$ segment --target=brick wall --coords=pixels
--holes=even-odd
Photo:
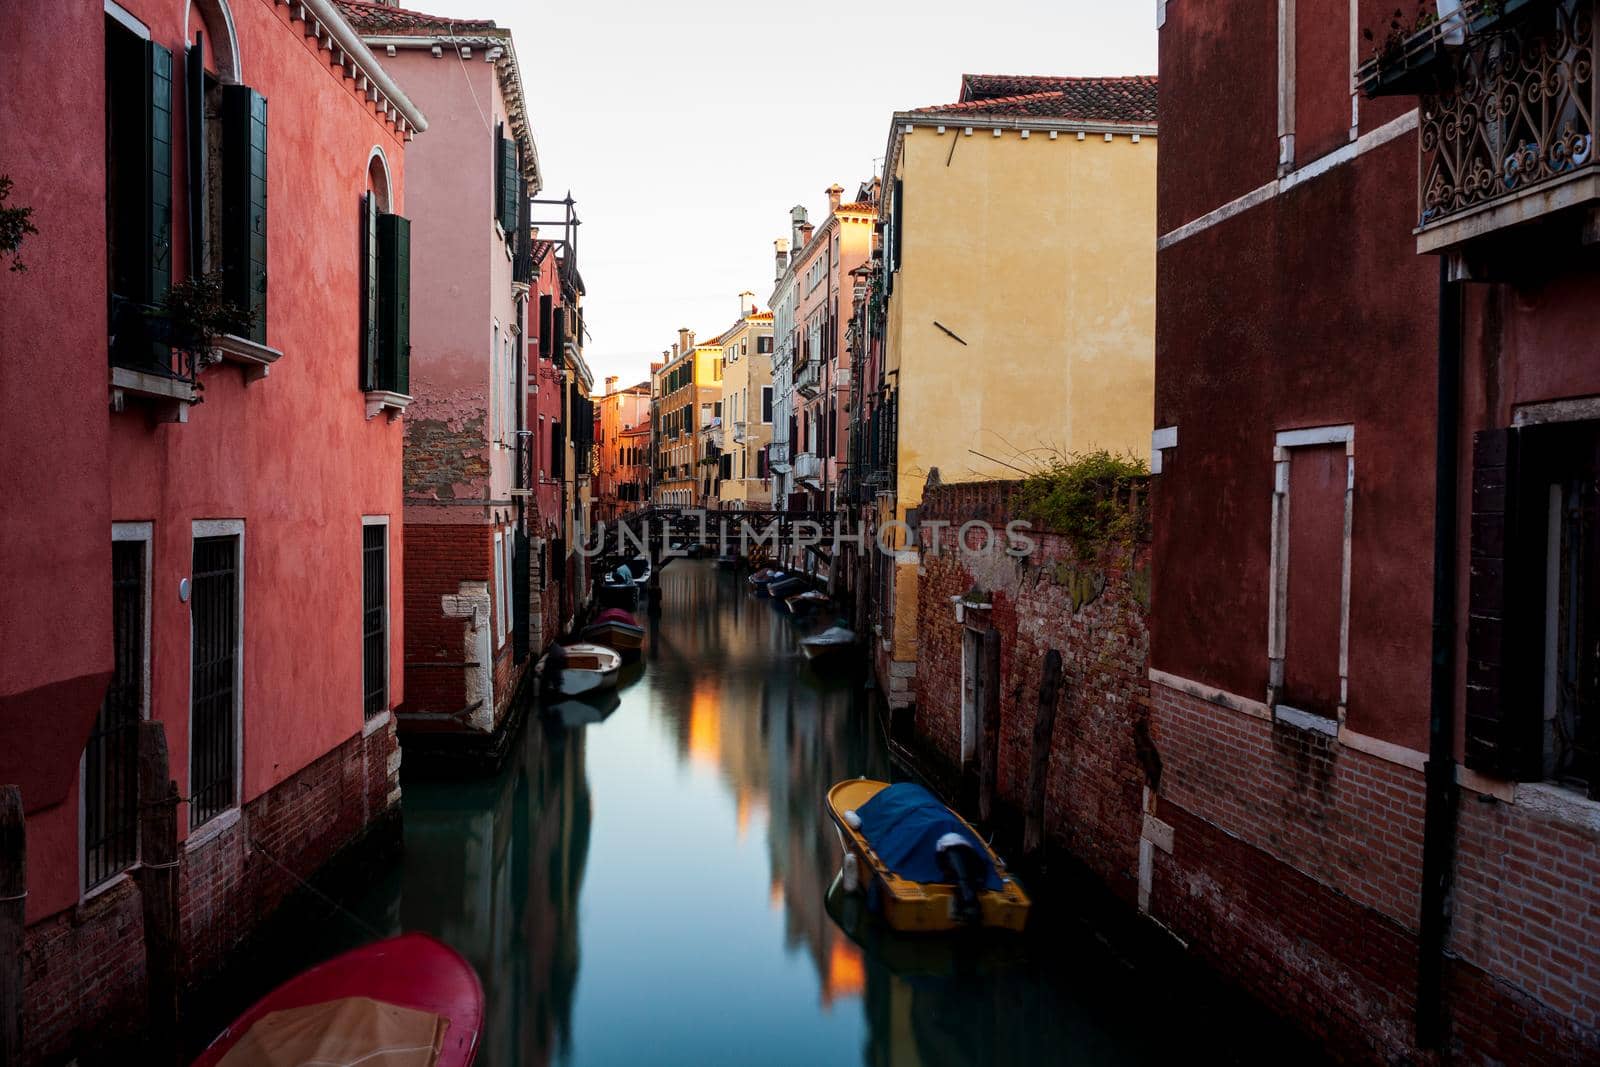
[[[405,696],[404,710],[456,712],[466,705],[464,668],[424,664],[460,665],[464,659],[465,620],[444,616],[441,598],[458,594],[462,581],[492,582],[493,527],[482,524],[405,524]]]
[[[1414,1046],[1423,818],[1422,754],[1396,750],[1388,759],[1325,734],[1277,722],[1248,700],[1148,680],[1147,549],[1141,544],[1085,560],[1060,536],[1035,530],[1036,551],[1026,558],[959,553],[951,530],[942,530],[943,552],[932,554],[930,523],[982,520],[1001,530],[1014,513],[1015,482],[938,486],[923,498],[914,719],[916,742],[948,768],[960,766],[963,629],[995,627],[1001,638],[998,798],[1013,810],[1023,808],[1043,658],[1049,648],[1061,650],[1066,683],[1051,740],[1046,810],[1048,840],[1080,860],[1115,892],[1179,936],[1212,967],[1318,1038],[1337,1056],[1356,1060],[1436,1062]],[[1450,1056],[1466,1063],[1600,1063],[1600,817],[1595,806],[1553,788],[1469,780],[1461,795],[1446,991]],[[976,587],[993,607],[956,612],[952,599]]]
[[[1052,735],[1046,789],[1046,835],[1081,859],[1126,900],[1135,898],[1144,773],[1139,757],[1139,740],[1148,722],[1148,637],[1144,620],[1148,583],[1148,549],[1142,545],[1122,546],[1083,562],[1075,546],[1056,534],[1034,531],[1035,552],[1018,560],[998,551],[981,557],[960,551],[956,543],[959,524],[980,519],[1000,532],[1016,514],[1010,501],[1016,483],[992,482],[942,486],[926,492],[920,510],[923,574],[918,584],[918,651],[915,681],[916,733],[953,767],[960,759],[963,629],[993,626],[1001,635],[1001,707],[997,782],[999,798],[1016,809],[1024,809],[1044,657],[1051,648],[1062,653],[1064,686]],[[958,623],[952,599],[981,586],[992,609],[965,609]],[[933,554],[931,522],[951,522],[939,535],[940,551]]]
[[[1173,852],[1154,851],[1150,911],[1224,971],[1349,1055],[1377,1060],[1412,1057],[1423,802],[1422,772],[1302,730],[1159,684],[1153,686],[1153,737],[1164,768],[1154,815],[1172,827]],[[1549,787],[1517,787],[1511,803],[1468,787],[1461,794],[1447,988],[1454,1053],[1467,1062],[1571,1063],[1600,1061],[1600,830],[1580,825],[1538,803]]]
[[[393,721],[388,719],[366,736],[356,736],[232,814],[219,817],[220,832],[194,834],[180,856],[180,933],[187,983],[196,984],[217,971],[228,956],[296,887],[380,821],[398,817],[400,751]],[[124,876],[85,902],[30,927],[26,934],[24,1027],[33,1062],[52,1062],[76,1056],[97,1060],[140,1031],[144,1001],[145,967],[141,897],[134,879]]]

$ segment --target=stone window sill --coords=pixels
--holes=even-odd
[[[126,410],[128,399],[134,398],[148,403],[156,422],[187,423],[189,409],[196,401],[196,389],[191,382],[128,368],[112,366],[110,370],[110,403],[113,410],[119,412]]]
[[[230,334],[218,339],[215,350],[222,360],[233,363],[240,366],[246,384],[266,377],[272,365],[284,355],[281,351],[250,339]]]
[[[1514,793],[1514,802],[1518,806],[1545,816],[1556,822],[1591,833],[1600,833],[1600,801],[1591,800],[1568,787],[1547,782],[1539,783],[1517,783]]]
[[[1320,733],[1336,739],[1339,734],[1339,723],[1337,719],[1307,712],[1282,703],[1273,705],[1273,718],[1275,722],[1306,731]]]
[[[184,843],[184,851],[193,851],[203,847],[220,836],[239,822],[242,816],[240,808],[234,807],[214,817],[204,824],[192,831]]]
[[[366,416],[369,420],[387,410],[390,421],[402,414],[413,398],[408,395],[386,390],[370,390],[365,392]]]

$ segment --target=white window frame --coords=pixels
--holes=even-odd
[[[493,534],[494,580],[495,590],[495,609],[493,613],[494,637],[494,645],[497,649],[505,637],[505,626],[503,620],[505,597],[505,582],[504,559],[502,552],[503,536],[500,530],[496,529]]]
[[[112,542],[139,542],[143,544],[143,588],[144,592],[142,628],[141,698],[140,717],[144,722],[150,719],[151,697],[150,688],[152,635],[151,631],[153,542],[153,522],[113,522],[112,527]],[[80,902],[91,898],[117,884],[141,863],[139,835],[135,832],[134,857],[127,868],[93,888],[85,889],[83,885],[87,858],[86,854],[85,753],[80,753],[79,771],[77,877]]]
[[[390,517],[386,515],[362,515],[361,522],[363,536],[357,550],[364,556],[365,547],[364,530],[370,526],[382,526],[384,530],[384,591],[383,614],[384,636],[385,709],[368,720],[365,713],[364,647],[363,652],[363,672],[360,689],[360,703],[364,731],[369,733],[386,721],[391,709],[387,706],[392,702],[393,685],[392,640],[392,574],[393,562]],[[363,584],[361,606],[363,613],[365,608],[365,589]],[[363,583],[365,573],[363,566]]]
[[[246,552],[245,523],[243,519],[192,520],[187,571],[192,570],[193,542],[201,538],[232,536],[237,537],[237,552],[234,705],[234,803],[205,822],[189,827],[185,848],[193,848],[203,844],[237,821],[243,805],[244,745],[243,669],[245,640]],[[193,785],[189,781],[193,760],[193,620],[192,603],[185,603],[189,609],[188,664],[186,675],[186,756],[183,770],[186,791]]]
[[[504,529],[502,544],[506,588],[503,603],[503,629],[505,638],[509,639],[515,619],[512,603],[514,585],[515,581],[514,564],[515,532],[513,526],[507,525]]]
[[[1275,475],[1272,508],[1271,547],[1269,574],[1269,625],[1268,642],[1269,676],[1266,704],[1273,709],[1275,717],[1329,733],[1326,717],[1309,713],[1278,703],[1284,682],[1287,619],[1287,599],[1289,568],[1290,473],[1293,448],[1344,444],[1347,463],[1342,542],[1339,642],[1339,702],[1332,732],[1337,732],[1337,723],[1344,722],[1348,700],[1348,656],[1355,461],[1355,431],[1353,423],[1277,432],[1274,450]]]

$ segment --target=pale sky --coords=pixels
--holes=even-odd
[[[1149,0],[884,0],[869,4],[735,3],[730,0],[528,2],[524,0],[402,0],[402,6],[447,16],[491,19],[512,29],[549,198],[572,191],[582,218],[579,263],[587,288],[588,358],[598,387],[607,374],[638,382],[683,325],[711,337],[734,322],[744,289],[765,309],[773,280],[773,239],[787,236],[789,209],[801,202],[818,224],[826,215],[825,188],[837,180],[848,200],[880,164],[893,111],[955,101],[962,73],[1077,75],[1154,74],[1156,67],[1155,5]]]

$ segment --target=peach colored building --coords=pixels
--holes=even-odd
[[[627,512],[643,505],[650,429],[651,385],[646,381],[627,387],[618,387],[619,377],[612,376],[605,379],[605,393],[595,398],[595,432],[596,474],[593,488],[594,518],[609,523]]]

